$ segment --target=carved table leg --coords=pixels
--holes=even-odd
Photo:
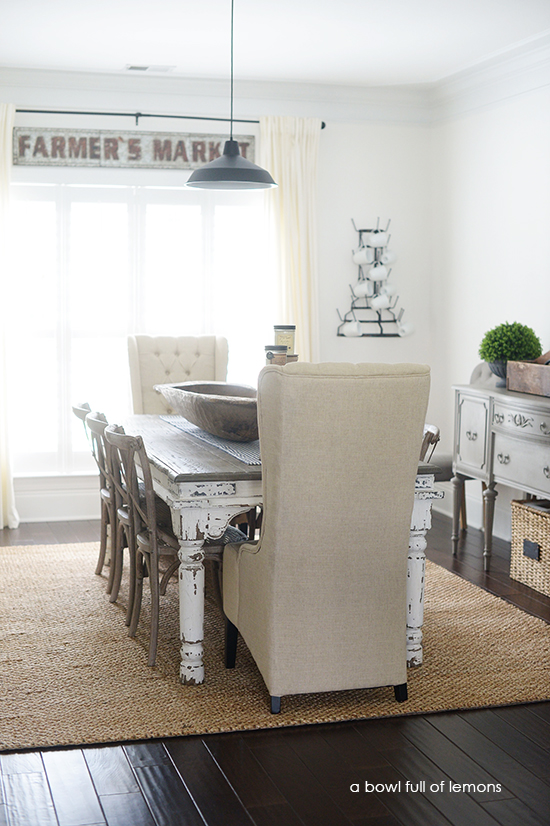
[[[484,533],[485,537],[483,554],[484,562],[484,571],[489,571],[490,559],[492,552],[492,541],[495,501],[497,494],[495,487],[496,482],[491,482],[483,492],[484,510]]]
[[[452,544],[452,552],[453,556],[457,556],[458,547],[458,543],[460,536],[460,515],[465,495],[465,478],[457,473],[451,480],[453,492],[453,507],[451,540]]]
[[[407,579],[407,627],[406,631],[407,663],[408,667],[420,666],[423,660],[422,639],[422,629],[424,613],[425,555],[427,544],[426,535],[431,526],[431,504],[433,500],[443,498],[444,492],[433,490],[434,475],[425,475],[417,477],[415,488],[415,497],[411,522],[409,545]]]
[[[425,557],[425,551],[427,544],[424,532],[411,530],[409,545],[407,580],[407,666],[412,667],[420,665],[423,659],[422,642],[422,632],[424,605]]]
[[[204,561],[203,540],[180,540],[179,556],[180,560],[179,575],[180,635],[181,649],[180,679],[182,683],[194,685],[202,684],[204,680],[203,647],[204,629]]]

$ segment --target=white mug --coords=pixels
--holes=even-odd
[[[397,259],[396,255],[393,251],[389,250],[385,250],[380,257],[380,261],[385,265],[394,263]]]
[[[380,294],[372,298],[371,303],[372,308],[378,311],[387,308],[390,304],[390,299],[388,295]]]
[[[403,324],[399,323],[397,324],[398,330],[398,334],[402,337],[410,335],[414,332],[414,326],[409,322]]]
[[[391,283],[386,282],[380,287],[379,292],[384,295],[391,296],[395,294],[397,289],[395,285]]]
[[[360,280],[353,288],[353,292],[356,297],[361,297],[370,296],[373,294],[374,288],[372,281],[368,280]]]
[[[361,325],[359,321],[348,321],[342,325],[341,332],[344,336],[349,337],[360,337],[362,334]]]
[[[373,247],[383,247],[387,245],[388,239],[388,233],[380,230],[375,230],[368,232],[365,236],[365,242],[368,246]]]
[[[369,264],[373,263],[374,259],[374,255],[373,250],[368,247],[359,247],[358,250],[353,253],[353,260],[355,264],[360,265]]]
[[[370,269],[368,273],[368,277],[375,281],[379,281],[384,280],[388,277],[388,271],[385,266],[377,263]]]

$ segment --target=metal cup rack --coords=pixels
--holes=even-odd
[[[388,306],[380,309],[372,305],[372,301],[387,294],[383,288],[387,285],[392,270],[383,264],[383,259],[387,252],[387,247],[391,237],[388,233],[391,219],[387,223],[385,229],[380,229],[380,221],[378,217],[376,228],[366,229],[358,229],[353,218],[351,223],[358,234],[358,248],[351,253],[355,256],[362,250],[371,250],[370,254],[366,254],[371,260],[367,263],[358,263],[358,281],[354,288],[350,283],[351,301],[350,308],[343,317],[337,309],[340,323],[337,329],[337,336],[354,337],[401,337],[409,331],[402,321],[404,309],[397,310],[399,296],[388,296],[389,302]],[[379,266],[384,266],[385,272],[383,280],[376,280],[371,273]],[[364,294],[358,296],[354,290],[364,283]],[[384,244],[376,245],[375,240],[383,240]],[[380,239],[375,238],[382,233]]]

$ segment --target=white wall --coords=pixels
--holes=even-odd
[[[550,57],[539,52],[522,56],[513,73],[490,66],[486,73],[469,73],[435,90],[414,88],[377,90],[334,87],[307,87],[297,84],[236,84],[236,115],[248,118],[270,113],[321,117],[328,125],[321,135],[319,173],[319,283],[320,355],[323,360],[427,361],[432,367],[432,389],[429,418],[442,429],[442,452],[452,450],[453,383],[466,383],[479,358],[477,352],[483,332],[500,322],[517,320],[535,327],[545,350],[550,347]],[[0,99],[27,107],[173,112],[219,116],[227,114],[226,84],[150,78],[96,77],[0,69]],[[349,284],[357,278],[350,251],[357,241],[350,219],[364,227],[380,216],[382,223],[391,217],[392,245],[398,255],[391,277],[399,287],[400,305],[417,332],[404,339],[337,338],[338,312],[349,308]],[[502,489],[497,504],[496,534],[508,534],[510,491]],[[469,483],[469,521],[478,526],[481,512],[478,483]],[[174,121],[143,121],[141,129],[174,129]],[[130,121],[111,118],[100,124],[103,128],[130,128]],[[195,125],[182,121],[176,127],[188,132]],[[19,122],[32,123],[36,116],[18,115]],[[78,126],[92,125],[77,118]],[[442,506],[450,508],[450,494]],[[29,508],[34,491],[28,490]]]
[[[321,139],[319,170],[319,239],[320,340],[321,360],[331,361],[432,362],[433,350],[431,331],[432,318],[431,293],[430,165],[432,133],[427,125],[364,123],[347,124],[331,123]],[[358,270],[352,259],[351,250],[358,245],[351,219],[361,228],[375,226],[378,216],[383,227],[390,218],[390,247],[399,256],[392,268],[390,279],[398,289],[399,298],[398,307],[405,310],[403,320],[413,323],[415,330],[412,336],[400,338],[370,337],[353,338],[337,337],[338,309],[342,315],[350,308],[350,284],[356,283]]]
[[[532,326],[540,338],[544,352],[550,347],[550,85],[509,98],[475,112],[457,117],[433,127],[434,137],[434,301],[438,309],[433,328],[435,348],[443,354],[447,386],[457,383],[468,383],[472,369],[479,362],[478,349],[484,332],[500,323],[517,321]],[[518,493],[499,486],[495,530],[498,535],[509,537],[509,500]],[[447,394],[439,423],[444,435],[443,449],[451,449],[452,417],[452,396]],[[471,521],[477,522],[480,516],[478,483],[469,483]]]

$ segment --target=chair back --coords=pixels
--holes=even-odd
[[[93,456],[99,469],[100,477],[100,487],[108,489],[111,487],[112,474],[107,459],[104,436],[104,432],[108,422],[104,414],[99,412],[89,412],[85,418],[85,423],[89,436]]]
[[[406,681],[406,601],[407,557],[415,484],[429,392],[430,372],[428,365],[404,364],[295,364],[265,367],[259,376],[258,407],[264,506],[262,536],[253,553],[241,552],[238,573],[238,605],[231,605],[232,569],[227,567],[228,616],[241,631],[273,695],[399,684]]]
[[[150,467],[142,437],[126,435],[123,427],[119,425],[109,425],[105,431],[105,439],[113,452],[113,465],[119,470],[115,476],[115,485],[121,498],[130,508],[134,524],[135,536],[144,529],[148,530],[152,541],[156,545],[156,531],[157,519],[155,498]],[[139,476],[142,480],[141,486]]]
[[[440,431],[438,427],[434,425],[426,424],[424,428],[423,436],[420,454],[420,461],[423,462],[429,463],[433,455],[435,449],[440,439]]]
[[[87,437],[89,437],[88,430],[86,424],[86,416],[91,412],[91,408],[89,403],[86,402],[75,405],[73,405],[72,408],[73,413],[83,422],[85,432]]]
[[[133,406],[133,412],[139,414],[164,414],[173,412],[163,396],[153,389],[155,384],[172,383],[197,380],[214,381],[225,381],[227,376],[228,347],[226,338],[215,336],[183,336],[179,337],[137,335],[128,337],[128,347]]]

